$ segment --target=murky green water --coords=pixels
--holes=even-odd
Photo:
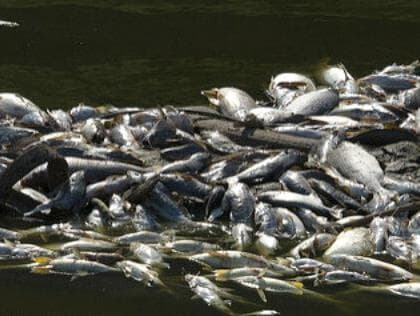
[[[0,19],[16,21],[22,25],[16,29],[0,28],[0,91],[15,91],[46,107],[69,107],[80,103],[149,106],[167,104],[194,104],[205,103],[198,91],[208,87],[230,85],[245,89],[256,97],[261,97],[271,75],[284,71],[300,71],[310,74],[321,61],[343,62],[354,75],[359,76],[392,62],[409,62],[420,57],[420,5],[419,1],[322,1],[222,1],[186,1],[176,4],[165,1],[95,1],[70,0],[54,1],[50,0],[18,1],[0,1]],[[0,315],[212,315],[216,312],[200,301],[191,301],[189,289],[178,286],[182,278],[169,275],[163,279],[173,285],[176,295],[170,295],[151,289],[146,289],[137,283],[117,275],[80,278],[72,281],[67,277],[34,275],[21,271],[0,271]],[[316,297],[268,296],[270,308],[276,308],[284,315],[418,315],[420,306],[418,302],[369,291],[356,291],[350,288],[331,287],[327,292],[341,303]],[[242,295],[258,303],[256,292],[240,291]]]
[[[343,62],[354,75],[361,75],[394,61],[410,62],[420,56],[420,1],[351,1],[324,1],[317,3],[310,1],[200,1],[177,1],[183,4],[172,4],[166,1],[111,1],[95,1],[69,0],[53,1],[49,0],[23,1],[2,0],[0,4],[0,18],[19,22],[21,26],[15,29],[0,28],[0,91],[15,90],[39,104],[49,107],[69,107],[81,102],[97,104],[108,103],[124,106],[132,105],[149,106],[160,104],[195,104],[204,102],[198,91],[208,87],[230,85],[241,87],[256,97],[261,97],[271,75],[290,70],[310,73],[319,62],[328,58],[333,62]]]

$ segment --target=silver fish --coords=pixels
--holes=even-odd
[[[250,110],[257,107],[255,100],[248,94],[244,91],[236,88],[230,87],[226,87],[222,88],[215,88],[210,90],[202,91],[201,94],[207,97],[210,103],[218,108],[222,114],[232,119],[240,121],[244,121],[249,111]]]
[[[398,266],[375,259],[361,256],[339,255],[332,255],[329,259],[330,263],[338,267],[361,273],[366,273],[372,277],[380,280],[387,281],[400,281],[409,280],[413,278],[413,274],[406,270]]]

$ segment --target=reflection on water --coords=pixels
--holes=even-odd
[[[393,1],[386,9],[374,2],[368,5],[353,1],[342,1],[340,5],[328,0],[329,6],[309,4],[301,6],[283,1],[278,2],[270,1],[251,6],[249,1],[235,6],[236,1],[229,1],[227,5],[212,1],[207,5],[196,5],[191,1],[179,6],[172,6],[165,1],[155,5],[151,2],[135,5],[136,1],[123,5],[112,6],[115,1],[100,1],[92,8],[87,1],[14,1],[12,6],[8,1],[2,1],[1,18],[20,22],[21,26],[15,29],[0,28],[0,39],[2,46],[0,53],[0,90],[16,91],[47,107],[69,107],[82,101],[95,104],[110,103],[118,105],[195,104],[204,102],[199,93],[202,89],[215,86],[231,85],[243,88],[260,99],[270,76],[282,71],[301,71],[310,74],[319,62],[328,58],[333,62],[342,61],[356,77],[393,61],[410,62],[419,57],[420,43],[416,39],[420,34],[420,4],[416,1]]]

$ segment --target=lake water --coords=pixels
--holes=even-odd
[[[420,57],[420,1],[331,1],[202,1],[198,4],[191,0],[176,4],[165,1],[101,1],[63,0],[5,1],[0,2],[0,19],[20,22],[18,29],[0,28],[0,90],[18,92],[46,108],[68,108],[82,102],[95,105],[110,103],[119,106],[140,106],[202,104],[206,102],[200,95],[200,90],[217,86],[234,86],[244,89],[257,98],[261,98],[271,76],[283,71],[297,71],[311,75],[321,62],[343,62],[352,74],[359,77],[393,62],[408,63]],[[71,281],[69,277],[36,275],[21,271],[0,271],[0,315],[212,315],[217,312],[200,301],[190,299],[191,294],[182,281],[182,276],[169,275],[163,276],[164,281],[172,285],[176,294],[172,295],[144,287],[119,275],[109,275],[81,278]],[[298,297],[268,295],[269,303],[265,308],[276,308],[284,315],[418,315],[420,306],[418,302],[354,288],[330,287],[327,291],[329,299],[306,295]],[[252,291],[240,291],[251,301],[259,302],[257,294]],[[251,306],[247,311],[258,309]]]
[[[119,106],[149,106],[169,104],[183,105],[205,103],[199,92],[205,88],[228,85],[243,88],[256,98],[261,98],[271,76],[283,71],[296,71],[311,74],[321,61],[343,62],[354,76],[361,76],[392,62],[408,63],[420,57],[420,1],[355,1],[271,1],[200,1],[179,1],[183,5],[176,5],[166,1],[109,1],[96,1],[97,5],[91,5],[92,1],[70,0],[4,1],[0,2],[0,19],[16,21],[22,25],[16,29],[0,28],[0,90],[5,91],[16,91],[45,107],[70,107],[82,102],[96,105],[110,103]]]

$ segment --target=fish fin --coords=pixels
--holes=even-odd
[[[72,275],[70,279],[70,282],[72,282],[76,280],[79,276],[77,275]]]
[[[198,260],[190,259],[190,260],[199,264],[203,267],[202,268],[208,271],[212,271],[213,269],[209,264],[202,262]]]
[[[166,269],[170,269],[170,264],[165,262],[162,262],[158,264],[158,267]]]
[[[225,281],[227,280],[226,275],[226,274],[228,270],[229,269],[218,269],[213,272],[214,274],[215,280],[218,281]]]
[[[201,298],[199,296],[195,294],[196,295],[190,296],[192,297],[189,299],[193,300],[197,300]]]
[[[263,269],[258,273],[257,277],[260,278],[262,277],[267,273],[268,269],[269,268],[265,268]]]
[[[52,204],[51,200],[48,200],[48,201],[44,203],[39,205],[36,207],[31,211],[24,213],[23,217],[30,217],[35,214],[37,213],[48,214],[51,212],[51,208],[50,208]]]
[[[234,292],[235,290],[231,288],[221,287],[219,287],[220,290],[225,292],[229,294],[230,293]]]
[[[333,207],[331,210],[331,214],[335,219],[339,219],[343,218],[343,212],[346,210],[343,208],[337,208]]]
[[[225,305],[232,306],[232,301],[230,300],[225,300],[223,301],[227,304]]]
[[[80,271],[77,274],[73,275],[72,276],[71,281],[72,281],[80,277],[84,277],[89,275],[91,273],[89,273],[85,271]]]
[[[299,289],[303,289],[304,287],[303,283],[298,281],[288,281],[288,283]]]
[[[122,256],[124,251],[123,248],[120,248],[114,252],[114,254],[119,255],[121,255]]]
[[[37,274],[49,274],[51,270],[51,267],[47,266],[36,266],[38,267],[33,267],[31,268],[31,272]]]
[[[47,241],[48,243],[48,238],[46,234],[40,234],[40,239],[41,237],[42,241],[46,243]]]
[[[33,257],[32,260],[37,263],[41,265],[45,265],[49,263],[52,259],[52,258],[44,256],[40,256],[36,257]]]
[[[46,215],[50,214],[51,212],[51,208],[46,208],[42,210],[41,209],[40,213]]]
[[[264,303],[267,303],[267,299],[265,294],[263,290],[261,289],[256,289],[257,292],[259,296]]]
[[[11,247],[15,247],[16,245],[15,243],[7,239],[3,239],[3,241],[6,245]]]
[[[79,248],[75,247],[71,249],[73,250],[72,251],[75,256],[80,259],[86,259],[84,255],[81,253]]]

